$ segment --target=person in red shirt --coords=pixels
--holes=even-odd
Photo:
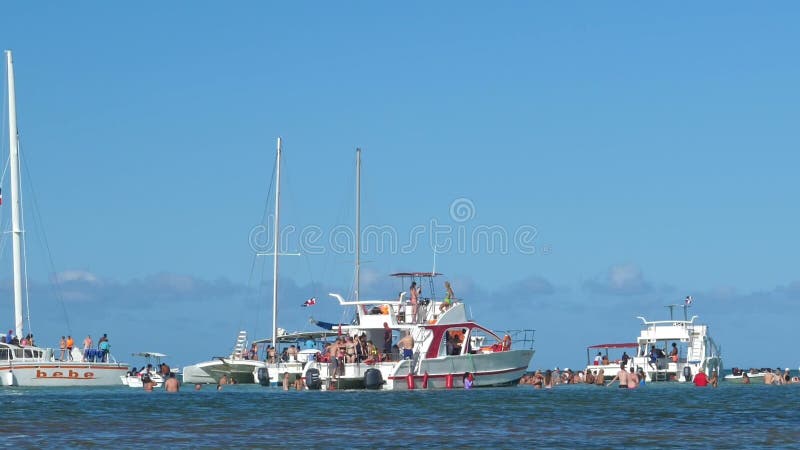
[[[706,387],[708,384],[708,378],[704,371],[701,371],[697,373],[694,378],[694,382],[695,386],[700,387]]]

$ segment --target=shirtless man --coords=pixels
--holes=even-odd
[[[633,389],[638,387],[639,382],[638,377],[634,370],[634,368],[631,364],[629,375],[628,373],[627,388],[629,389]]]
[[[180,387],[178,381],[175,377],[175,373],[170,373],[169,376],[164,383],[164,387],[167,393],[168,392],[178,392]]]
[[[87,335],[83,342],[83,350],[84,360],[87,360],[88,356],[88,350],[92,348],[93,347],[93,343],[92,339],[90,335]]]
[[[397,345],[400,349],[402,351],[402,355],[403,359],[413,359],[413,351],[414,341],[409,330],[406,335],[398,341]]]
[[[628,379],[628,374],[625,370],[623,364],[621,364],[620,369],[615,376],[606,386],[610,386],[613,382],[619,380],[619,388],[626,388],[629,386],[627,385]]]

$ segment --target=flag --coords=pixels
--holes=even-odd
[[[691,306],[693,302],[693,300],[692,296],[687,296],[685,299],[685,306]]]
[[[312,297],[305,301],[301,306],[304,307],[312,306],[316,304],[316,298]]]

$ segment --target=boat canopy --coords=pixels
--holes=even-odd
[[[278,343],[295,343],[302,340],[311,340],[324,339],[328,337],[337,336],[338,332],[324,331],[306,331],[302,332],[294,332],[278,336]],[[272,343],[272,338],[267,338],[263,339],[259,339],[252,342],[253,344]]]
[[[401,272],[397,273],[390,274],[390,276],[395,277],[415,277],[430,278],[438,276],[443,275],[442,273],[432,272]]]
[[[600,344],[587,347],[589,349],[610,349],[615,348],[613,349],[620,348],[637,348],[638,344],[634,342],[632,343],[620,343]]]
[[[168,356],[168,355],[162,353],[152,352],[140,352],[136,353],[132,353],[132,356],[135,356],[149,358],[151,357],[156,358],[160,358]]]

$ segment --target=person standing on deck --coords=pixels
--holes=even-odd
[[[446,294],[444,299],[440,306],[440,313],[444,312],[451,307],[455,299],[455,295],[449,281],[445,281],[444,286],[445,284]]]
[[[392,330],[389,326],[387,322],[383,322],[384,332],[384,352],[386,361],[391,359],[392,343]]]
[[[670,358],[672,362],[678,362],[679,358],[679,354],[678,349],[676,343],[672,342],[672,349],[670,353]]]
[[[67,360],[73,360],[72,353],[72,351],[74,347],[74,341],[70,334],[69,336],[68,334],[66,343],[67,355]]]
[[[405,336],[398,341],[398,346],[402,352],[402,359],[413,359],[413,352],[414,340],[409,329]]]
[[[107,362],[110,349],[110,344],[105,333],[100,340],[98,346],[99,351],[100,349],[101,355],[101,362]]]
[[[88,350],[93,348],[93,342],[90,335],[86,335],[88,336],[84,339],[83,345],[83,349],[84,361],[88,361],[88,357],[89,353]]]
[[[419,298],[419,292],[416,282],[412,282],[409,289],[410,295],[410,302],[412,306],[412,317],[413,323],[417,323],[417,314]]]
[[[66,351],[66,340],[65,336],[62,336],[60,341],[59,344],[60,354],[59,359],[60,361],[64,361],[64,359]]]

